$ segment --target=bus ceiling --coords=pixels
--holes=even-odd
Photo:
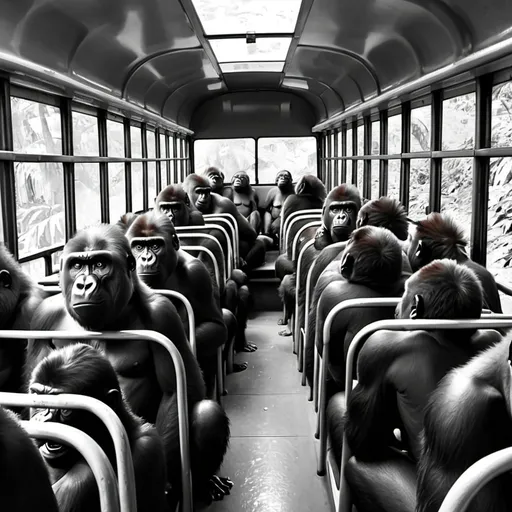
[[[337,127],[344,119],[384,106],[418,89],[441,85],[468,70],[495,63],[493,70],[510,63],[505,61],[511,52],[512,6],[505,0],[381,0],[248,0],[236,2],[228,0],[90,0],[75,2],[64,0],[36,0],[32,2],[2,0],[2,30],[0,34],[0,68],[11,73],[15,82],[57,87],[60,93],[148,121],[174,131],[190,134],[196,109],[222,95],[230,99],[235,93],[269,91],[299,98],[311,106],[313,132]],[[238,111],[250,110],[250,106],[237,105]]]

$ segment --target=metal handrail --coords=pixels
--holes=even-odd
[[[320,227],[322,223],[321,224],[321,220],[316,220],[307,223],[299,228],[297,232],[294,237],[292,244],[292,261],[295,261],[297,256],[297,250],[299,242],[300,236],[308,229],[314,227]],[[313,240],[314,242],[314,237]]]
[[[232,236],[230,240],[233,248],[233,257],[232,268],[237,268],[237,260],[238,256],[237,251],[238,245],[237,232],[235,229],[236,221],[223,217],[219,215],[214,215],[212,214],[207,216],[207,220],[215,224],[219,222],[228,227]]]
[[[280,239],[280,252],[283,253],[286,251],[287,243],[287,233],[289,229],[289,225],[291,221],[295,219],[296,217],[305,215],[316,214],[321,217],[322,209],[305,209],[290,213],[284,222],[285,223],[281,222]],[[283,209],[281,212],[281,219],[283,215]]]
[[[201,232],[205,229],[217,229],[223,233],[226,239],[227,253],[225,260],[225,269],[227,267],[227,271],[226,278],[231,275],[233,262],[233,251],[230,238],[226,230],[221,226],[213,224],[206,224],[202,226],[187,226],[175,227],[177,234],[182,233],[186,233],[192,231],[197,231]],[[220,242],[215,236],[210,233],[205,233],[205,235],[209,235],[207,238],[211,236],[215,238],[218,241],[222,249],[222,245]]]
[[[356,352],[360,346],[370,334],[380,330],[408,331],[427,330],[486,329],[507,328],[512,327],[512,320],[502,319],[499,315],[495,315],[495,318],[489,318],[469,320],[404,320],[400,319],[388,320],[381,320],[373,323],[366,326],[357,333],[349,346],[346,363],[345,402],[345,410],[352,390],[352,376]],[[339,512],[351,512],[351,506],[350,490],[348,484],[345,479],[344,474],[347,462],[352,454],[346,438],[346,433],[344,430],[343,437],[343,446],[340,470]]]
[[[303,257],[309,247],[313,245],[315,240],[313,238],[312,240],[308,240],[301,250],[298,257],[296,273],[295,305],[295,309],[294,322],[295,324],[293,332],[294,352],[298,352],[299,358],[299,369],[301,368],[300,361],[300,348],[299,350],[300,343],[298,340],[300,337],[299,314],[299,303],[300,279],[302,274],[301,269],[301,265]]]
[[[221,261],[224,278],[225,282],[227,278],[226,269],[226,262],[223,249],[218,239],[217,239],[212,235],[204,233],[199,234],[187,232],[182,234],[183,237],[187,237],[190,239],[202,239],[206,238],[214,242],[217,247],[222,255]],[[207,250],[213,254],[213,252],[209,249]],[[198,245],[198,247],[203,247],[205,246]],[[219,275],[219,284],[220,282],[220,274]],[[219,271],[220,272],[220,268]]]
[[[119,496],[115,474],[109,460],[101,448],[90,436],[76,428],[66,425],[51,422],[21,421],[21,425],[30,437],[47,439],[68,445],[77,450],[82,456],[90,467],[98,485],[99,493],[100,507],[103,512],[119,512]]]
[[[236,257],[238,262],[240,257],[239,250],[239,231],[238,224],[236,218],[232,214],[226,213],[216,213],[214,214],[203,214],[203,218],[208,219],[216,217],[219,217],[227,219],[231,222],[235,230],[236,238],[235,236],[236,242],[236,252],[237,250]]]
[[[193,246],[184,245],[179,248],[187,252],[194,251],[204,252],[206,254],[210,257],[213,263],[214,268],[214,272],[217,285],[220,290],[221,283],[221,279],[220,275],[219,266],[214,254],[211,250],[201,245]]]
[[[283,254],[288,254],[288,248],[289,236],[291,232],[293,225],[298,222],[310,220],[311,221],[315,220],[317,221],[321,221],[321,216],[314,214],[309,214],[303,215],[296,216],[290,221],[285,237],[283,250]]]
[[[317,417],[317,421],[320,443],[317,472],[320,476],[325,473],[326,461],[327,435],[326,426],[326,388],[325,381],[327,376],[329,360],[329,347],[331,336],[331,328],[334,321],[339,313],[351,309],[360,308],[383,307],[396,307],[402,298],[398,297],[391,298],[385,297],[383,298],[367,298],[351,299],[345,300],[335,305],[329,312],[325,320],[323,327],[323,351],[320,357],[321,361],[319,387],[319,403]],[[318,324],[318,317],[319,309],[317,309],[317,326]],[[352,347],[354,340],[349,346]],[[352,379],[352,372],[349,377]],[[345,378],[348,379],[348,373]]]
[[[187,297],[181,293],[174,290],[154,289],[154,292],[158,293],[170,299],[175,298],[181,301],[185,307],[187,312],[187,316],[189,331],[189,337],[188,337],[192,352],[196,357],[196,345],[195,322],[195,317],[193,309],[191,304]]]
[[[311,283],[312,277],[316,264],[317,259],[315,258],[308,272],[306,280],[305,301],[305,319],[304,338],[299,347],[299,359],[301,352],[301,346],[303,346],[302,353],[302,372],[303,372],[301,384],[305,386],[307,382],[306,375],[306,364],[305,349],[307,344],[309,327],[309,313],[311,297]],[[313,382],[313,389],[311,390],[313,393],[314,385],[314,380]],[[310,394],[311,399],[314,397]]]
[[[0,405],[12,407],[44,407],[54,409],[77,409],[86,411],[93,414],[101,420],[109,432],[114,444],[116,462],[118,477],[117,477],[119,492],[119,504],[121,512],[137,512],[137,506],[135,486],[136,486],[130,441],[123,425],[115,411],[103,402],[93,397],[76,394],[47,395],[0,392]],[[0,338],[4,338],[2,331]]]
[[[186,373],[183,361],[177,348],[167,337],[157,332],[148,330],[127,330],[112,332],[72,331],[31,331],[12,330],[4,331],[9,339],[28,339],[41,340],[50,339],[71,340],[143,340],[158,343],[167,349],[173,362],[176,376],[176,393],[178,413],[178,424],[180,447],[182,482],[182,490],[183,512],[192,512],[192,482],[190,466],[188,408]]]
[[[471,501],[482,488],[494,478],[512,469],[512,448],[508,447],[488,455],[479,460],[466,469],[453,485],[445,497],[438,512],[465,512]]]

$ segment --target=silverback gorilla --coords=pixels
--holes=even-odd
[[[350,459],[345,474],[353,492],[357,509],[366,512],[370,510],[382,510],[397,512],[414,509],[416,464],[421,452],[421,436],[425,407],[430,396],[443,376],[453,368],[465,363],[480,350],[499,338],[498,332],[466,330],[454,331],[433,330],[429,331],[379,331],[369,337],[360,352],[357,362],[358,383],[349,399],[345,423],[339,395],[334,396],[328,408],[331,436],[339,452],[344,423],[348,442],[354,456]],[[396,311],[396,317],[404,319],[449,319],[480,318],[482,306],[482,288],[473,270],[447,259],[432,262],[415,273],[406,283],[405,291]],[[444,440],[452,437],[437,468],[451,474],[446,461],[457,451],[455,439],[460,439],[461,431],[445,425],[439,438]],[[443,421],[453,417],[458,400],[450,401],[450,410],[436,415],[436,421]],[[444,480],[445,473],[431,471],[429,475],[438,487]],[[463,411],[472,410],[468,402]]]
[[[38,510],[50,512],[60,512],[43,462],[32,440],[21,426],[16,416],[10,411],[0,407],[0,494],[2,501],[2,511],[31,512]]]
[[[417,498],[417,512],[433,512],[438,510],[449,489],[467,468],[481,458],[494,452],[512,446],[511,367],[512,354],[510,336],[471,360],[464,366],[455,369],[444,378],[431,396],[425,413],[423,447],[419,467]],[[512,510],[512,475],[509,471],[492,480],[479,491],[466,510],[473,512],[504,512]]]
[[[484,306],[496,313],[503,313],[496,283],[493,276],[486,268],[471,260],[468,256],[466,250],[467,242],[463,228],[447,215],[438,213],[432,213],[424,219],[416,223],[416,228],[408,249],[408,254],[412,270],[415,271],[426,264],[435,259],[450,258],[470,268],[476,273],[482,284],[484,293]]]
[[[241,259],[245,260],[241,266],[242,271],[246,265],[248,270],[258,267],[264,262],[265,254],[265,242],[261,240],[257,239],[257,233],[243,216],[238,211],[234,204],[228,199],[217,194],[211,192],[211,186],[206,178],[195,174],[190,174],[186,178],[183,184],[184,189],[197,209],[204,214],[219,213],[228,213],[234,216],[238,225],[240,250]]]
[[[256,232],[259,233],[261,226],[261,217],[258,208],[258,197],[254,190],[250,184],[250,179],[247,173],[243,171],[239,171],[233,175],[231,183],[232,183],[232,193],[230,198],[229,194],[225,196],[233,201],[239,212],[245,217]]]
[[[281,224],[281,211],[284,203],[289,196],[294,194],[294,190],[292,176],[290,172],[286,170],[282,170],[277,173],[275,180],[275,186],[270,189],[262,206],[263,210],[265,211],[263,221],[263,234],[273,239],[274,245],[278,246]]]
[[[98,399],[113,409],[121,420],[129,439],[134,466],[137,500],[137,510],[141,512],[164,512],[167,508],[165,496],[166,482],[166,468],[163,443],[155,428],[132,413],[122,394],[117,376],[111,364],[98,350],[83,344],[75,344],[52,352],[35,367],[29,385],[29,392],[35,394],[54,395],[64,393],[85,395]],[[59,506],[60,512],[100,512],[100,505],[97,485],[91,469],[76,450],[54,442],[45,442],[40,440],[38,444],[40,453],[44,459]],[[46,422],[56,422],[77,428],[92,437],[103,450],[114,467],[116,462],[114,448],[110,434],[102,422],[94,415],[86,411],[69,409],[38,409],[31,409],[31,420]]]
[[[170,300],[151,291],[137,276],[135,259],[131,253],[129,242],[118,226],[100,225],[81,232],[67,242],[62,255],[60,282],[62,294],[45,299],[35,313],[31,327],[37,330],[98,330],[111,331],[137,329],[155,330],[168,337],[180,352],[186,371],[193,476],[198,498],[205,499],[227,493],[229,485],[213,477],[222,462],[229,441],[229,420],[218,403],[205,399],[205,385],[197,362],[191,351],[180,318]],[[139,340],[97,342],[118,375],[123,393],[134,413],[155,425],[164,442],[168,476],[175,491],[180,489],[181,476],[174,366],[169,354],[161,345]],[[55,348],[69,344],[64,341],[29,341],[27,357],[26,375],[30,375],[35,365]]]
[[[137,270],[140,279],[150,287],[173,290],[182,293],[191,303],[195,319],[197,351],[197,358],[205,379],[208,397],[214,396],[217,355],[217,349],[227,342],[227,333],[220,308],[214,296],[211,280],[208,272],[204,265],[196,258],[179,249],[180,244],[171,220],[165,215],[149,212],[138,217],[128,229],[126,236],[130,242],[132,252],[135,257]],[[182,319],[186,322],[185,311],[178,310]]]
[[[0,330],[28,330],[34,312],[42,300],[42,294],[35,284],[22,270],[20,266],[4,246],[0,244]],[[25,343],[20,340],[11,340],[5,339],[0,341],[0,390],[14,392],[20,391],[22,383],[22,370],[24,362]]]

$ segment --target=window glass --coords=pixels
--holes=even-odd
[[[273,38],[257,38],[255,43],[247,43],[245,38],[231,39],[214,39],[208,40],[219,63],[236,62],[246,62],[251,61],[255,62],[274,61],[285,61],[291,41],[291,37]]]
[[[56,107],[15,97],[11,97],[11,104],[13,139],[13,145],[14,151],[25,153],[42,154],[62,154],[62,141],[61,128],[60,109]]]
[[[24,272],[29,275],[34,279],[38,279],[45,277],[45,264],[43,258],[38,258],[38,259],[23,263],[20,265],[23,271]]]
[[[388,154],[392,155],[401,153],[401,114],[397,114],[388,118]]]
[[[94,116],[72,111],[73,135],[74,154],[81,156],[99,156],[99,148],[98,129],[97,118]]]
[[[352,138],[352,129],[348,129],[350,130],[347,130],[347,137],[346,152],[346,156],[351,156],[353,155],[353,151],[352,144],[353,143]]]
[[[143,210],[143,178],[142,163],[132,162],[131,166],[132,184],[132,211],[137,212]]]
[[[199,174],[203,174],[209,166],[213,166],[218,168],[224,173],[226,182],[230,182],[233,175],[240,170],[246,171],[254,185],[255,181],[255,140],[251,138],[245,138],[243,139],[220,139],[198,140],[194,141],[195,167],[195,173]]]
[[[472,212],[472,173],[473,159],[469,158],[454,159],[444,159],[442,167],[441,202],[441,212],[450,214],[464,229],[466,235],[469,241]]]
[[[431,111],[431,105],[417,108],[411,110],[411,145],[410,150],[411,152],[430,151]]]
[[[400,172],[401,160],[397,159],[395,160],[389,160],[388,165],[388,187],[387,196],[391,198],[399,199]]]
[[[126,184],[125,179],[125,167],[124,163],[108,163],[109,179],[109,199],[110,221],[115,223],[119,218],[120,216],[126,213],[126,209],[125,188]]]
[[[430,159],[411,159],[410,178],[409,201],[409,216],[414,220],[418,220],[423,219],[426,215],[426,209],[429,205],[430,169]]]
[[[160,133],[159,138],[160,136],[160,158],[166,158],[166,137],[164,133]]]
[[[364,126],[360,125],[362,126],[358,126],[357,133],[357,148],[358,146],[357,154],[360,155],[364,155]]]
[[[194,6],[203,26],[206,35],[233,34],[244,34],[251,31],[258,33],[278,32],[290,33],[294,32],[301,3],[301,0],[245,0],[241,2],[233,2],[233,0],[191,0]]]
[[[359,160],[358,162],[357,160],[357,185],[356,185],[359,190],[361,194],[362,197],[363,195],[363,190],[364,170],[364,166],[363,161]]]
[[[258,138],[258,182],[263,184],[268,183],[274,183],[276,174],[281,170],[286,169],[290,171],[295,183],[302,176],[308,174],[317,175],[317,162],[316,139],[313,137],[293,137],[289,138]]]
[[[78,231],[92,225],[95,225],[101,222],[101,207],[99,177],[99,164],[95,163],[75,163],[75,191],[76,213],[76,226]]]
[[[374,155],[378,155],[380,151],[380,123],[377,121],[372,123],[372,135],[371,154]]]
[[[141,128],[139,127],[131,126],[130,129],[131,151],[132,158],[142,158],[141,132]]]
[[[62,165],[58,163],[35,163],[29,162],[25,163],[17,162],[15,168],[16,201],[19,256],[23,257],[50,246],[64,243],[65,239],[63,172]]]
[[[255,61],[253,62],[239,62],[223,63],[219,64],[220,68],[223,73],[240,72],[282,72],[284,67],[284,61],[257,62]]]
[[[379,199],[379,168],[380,168],[378,160],[372,160],[371,163],[371,199]]]
[[[124,127],[122,123],[117,122],[107,119],[107,139],[108,157],[125,157],[124,140]]]
[[[443,101],[442,134],[442,150],[471,149],[474,147],[475,130],[475,93],[468,94],[459,96]]]
[[[492,94],[492,136],[491,147],[497,147],[512,146],[512,82],[505,83],[496,85],[493,89]]]
[[[158,193],[156,189],[156,164],[153,160],[153,162],[148,162],[148,188],[149,200],[148,204],[152,205]],[[156,158],[155,139],[155,132],[147,130],[147,148],[148,158]]]

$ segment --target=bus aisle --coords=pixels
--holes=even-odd
[[[296,357],[292,352],[292,337],[279,337],[277,323],[280,313],[276,311],[258,311],[248,324],[246,337],[258,346],[257,352],[236,355],[238,361],[246,360],[250,366],[242,373],[229,375],[226,380],[227,395],[223,399],[223,405],[231,421],[231,437],[230,446],[219,474],[230,477],[235,483],[230,495],[220,502],[213,503],[207,510],[211,512],[320,512],[332,510],[326,480],[316,475],[318,441],[313,437],[315,420],[312,404],[307,401],[307,388],[300,385],[300,375],[297,371]]]

